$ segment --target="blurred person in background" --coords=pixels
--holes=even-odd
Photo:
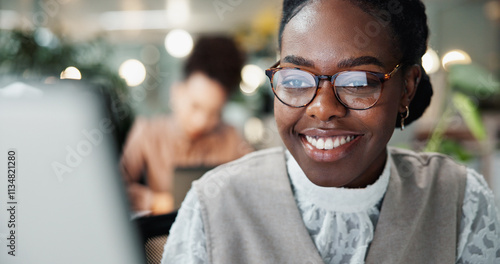
[[[171,100],[172,114],[148,120],[140,117],[136,120],[126,141],[121,162],[123,173],[127,183],[128,192],[133,210],[137,212],[150,212],[156,215],[170,212],[174,210],[173,194],[173,175],[176,167],[198,167],[202,166],[211,167],[236,159],[251,151],[251,148],[238,133],[236,129],[224,123],[221,119],[222,110],[228,98],[241,81],[241,71],[244,61],[243,55],[238,49],[233,40],[225,37],[202,37],[197,42],[184,67],[184,78],[182,82],[176,83],[171,87]],[[142,174],[147,185],[140,184]]]

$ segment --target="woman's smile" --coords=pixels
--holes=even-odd
[[[303,145],[305,153],[312,159],[318,162],[334,162],[345,157],[355,148],[357,143],[362,138],[363,134],[351,131],[326,129],[310,128],[312,129],[307,129],[298,135]]]

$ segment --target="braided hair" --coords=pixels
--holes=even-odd
[[[425,11],[425,7],[421,0],[345,0],[355,5],[367,13],[388,24],[402,54],[403,70],[414,64],[421,65],[421,57],[426,53],[429,31]],[[408,107],[411,109],[409,117],[405,120],[406,126],[420,117],[429,105],[433,94],[432,87],[428,76],[422,68],[422,77],[418,85],[415,96]],[[279,29],[279,47],[281,50],[283,31],[288,22],[307,5],[313,1],[318,0],[284,0],[283,4],[282,17]],[[398,116],[395,126],[400,128],[400,117]]]

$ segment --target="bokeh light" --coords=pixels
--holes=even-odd
[[[187,56],[191,51],[193,47],[193,40],[191,36],[186,30],[177,29],[169,32],[165,39],[165,47],[168,53],[172,56],[177,58],[181,58]]]
[[[122,63],[119,69],[119,75],[126,81],[127,85],[132,87],[137,86],[144,82],[144,81],[146,77],[146,69],[144,65],[139,61],[134,59],[129,59]]]
[[[34,38],[38,45],[43,47],[52,48],[50,49],[56,48],[58,44],[58,40],[56,36],[47,28],[39,27],[34,33]]]
[[[63,70],[60,75],[60,79],[68,79],[77,80],[81,80],[82,76],[80,70],[73,66],[70,66]]]
[[[440,67],[440,62],[439,58],[437,54],[433,49],[429,48],[426,53],[422,56],[422,65],[424,69],[428,74],[432,74],[438,71]]]
[[[264,137],[265,131],[264,122],[263,124],[262,120],[256,117],[252,117],[245,122],[244,127],[244,134],[249,143],[254,144],[256,144],[262,141]]]
[[[470,57],[465,51],[456,49],[458,50],[453,50],[448,52],[443,56],[442,61],[442,65],[446,70],[449,65],[456,64],[469,64],[471,63],[471,59]]]
[[[245,94],[251,94],[255,93],[257,89],[265,80],[265,74],[264,72],[259,66],[251,64],[247,64],[249,65],[244,66],[241,72],[242,80],[241,84],[240,82],[240,87],[241,91]]]

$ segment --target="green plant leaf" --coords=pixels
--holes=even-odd
[[[500,81],[490,72],[486,69],[476,64],[457,64],[449,66],[448,82],[453,89],[464,93],[470,96],[481,98],[485,98],[500,93]]]
[[[477,107],[469,97],[462,93],[456,92],[453,95],[453,104],[462,117],[467,126],[476,139],[480,141],[484,140],[486,137],[486,130],[482,122],[482,120]]]

